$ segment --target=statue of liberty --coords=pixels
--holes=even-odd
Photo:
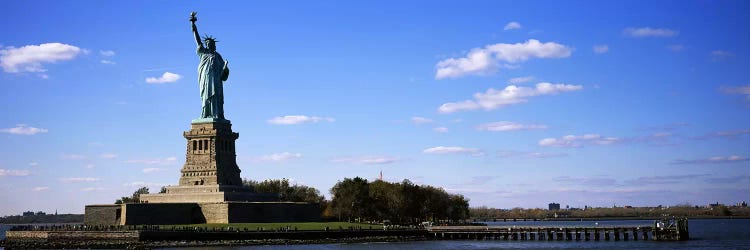
[[[195,24],[197,20],[196,16],[196,12],[192,12],[190,19],[192,26],[192,30],[198,47],[197,51],[200,61],[198,68],[198,77],[202,106],[202,110],[200,118],[194,121],[202,122],[215,121],[225,121],[223,107],[224,100],[223,91],[223,81],[227,80],[229,73],[228,64],[216,50],[216,41],[213,37],[206,35],[202,41]]]

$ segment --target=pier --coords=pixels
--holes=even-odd
[[[650,226],[638,227],[539,227],[529,226],[519,227],[497,226],[434,226],[427,229],[429,237],[434,239],[451,240],[505,240],[524,241],[528,240],[532,241],[536,240],[541,241],[602,241],[653,240],[665,240],[666,238],[654,237],[657,235],[667,235],[655,233],[654,228]]]
[[[427,228],[427,237],[432,239],[449,240],[502,240],[525,241],[621,241],[653,240],[658,241],[680,241],[689,239],[688,222],[686,218],[668,218],[655,221],[652,225],[596,226],[592,227],[570,226],[515,226],[511,225],[497,226],[433,226]]]

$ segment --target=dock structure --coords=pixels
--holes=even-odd
[[[532,241],[536,240],[543,241],[605,241],[652,240],[662,240],[663,238],[655,238],[654,228],[650,226],[628,227],[545,227],[525,226],[521,227],[495,226],[434,226],[427,229],[428,233],[428,237],[436,239],[453,240],[462,240],[466,239],[477,240],[505,240],[524,241],[528,240]]]
[[[653,226],[648,225],[600,226],[591,227],[571,226],[433,226],[427,228],[427,237],[432,239],[453,240],[481,240],[546,241],[626,241],[633,240],[680,241],[689,239],[687,218],[672,218],[655,221]]]

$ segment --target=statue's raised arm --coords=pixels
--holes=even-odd
[[[202,48],[204,47],[199,34],[197,30],[197,26],[195,24],[196,20],[197,22],[196,12],[191,12],[191,16],[190,18],[192,29],[197,45],[197,46]]]

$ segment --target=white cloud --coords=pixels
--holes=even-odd
[[[448,103],[442,105],[437,109],[441,113],[451,113],[460,111],[475,110],[477,109],[492,110],[509,105],[527,102],[528,97],[544,95],[554,95],[560,93],[575,91],[583,89],[583,85],[555,84],[543,82],[533,87],[510,85],[501,90],[497,90],[492,88],[488,89],[485,93],[474,93],[474,100],[466,100],[462,102]]]
[[[112,65],[116,64],[115,62],[108,60],[101,60],[100,62],[103,64],[107,64]]]
[[[515,22],[510,22],[505,25],[504,30],[509,30],[518,29],[522,28],[522,25],[520,23],[513,21]]]
[[[256,162],[281,162],[291,160],[298,159],[302,157],[302,154],[298,153],[283,152],[281,153],[276,153],[257,157],[253,160]]]
[[[167,186],[170,184],[158,183],[149,182],[139,181],[135,181],[133,182],[128,182],[123,184],[123,186],[128,187],[158,187]]]
[[[714,50],[716,51],[712,51],[711,54],[712,60],[716,61],[724,59],[729,57],[734,56],[734,54],[730,52],[721,50]]]
[[[647,27],[635,28],[627,28],[622,31],[623,35],[633,37],[671,37],[679,35],[679,31],[669,29],[661,28],[653,28]]]
[[[564,157],[568,155],[569,154],[564,153],[548,152],[533,152],[515,151],[509,150],[511,151],[499,151],[497,152],[497,156],[503,158],[515,157],[532,158],[545,158]]]
[[[431,119],[420,117],[412,117],[411,119],[412,123],[419,125],[420,124],[431,123],[434,121]]]
[[[35,187],[31,190],[34,191],[36,192],[49,190],[49,187],[45,186],[40,186],[42,187]]]
[[[89,192],[92,191],[102,191],[106,190],[105,188],[97,187],[89,187],[81,189],[83,191]]]
[[[158,78],[154,77],[149,77],[145,79],[146,82],[152,84],[157,84],[173,82],[177,81],[183,77],[181,75],[169,72],[165,72],[162,76]]]
[[[555,147],[581,147],[586,144],[607,145],[615,143],[620,141],[620,139],[615,137],[604,137],[600,135],[596,134],[586,134],[579,136],[573,135],[569,135],[558,138],[546,138],[539,141],[538,143],[540,146]]]
[[[100,50],[100,54],[103,56],[107,57],[111,57],[115,55],[116,53],[114,51],[110,50]]]
[[[332,159],[331,162],[340,163],[345,163],[366,164],[388,164],[393,163],[399,160],[397,157],[385,156],[358,156],[354,157],[344,157]]]
[[[47,70],[42,67],[42,63],[54,63],[60,61],[64,61],[73,59],[83,51],[79,48],[71,45],[59,43],[46,43],[38,45],[27,45],[19,48],[9,47],[5,47],[0,50],[0,65],[6,73],[34,72],[44,72]]]
[[[78,154],[64,154],[60,157],[63,159],[68,160],[79,160],[86,159],[86,157],[82,155]]]
[[[490,182],[499,178],[499,176],[490,176],[484,175],[486,176],[471,176],[469,180],[462,183],[462,186],[481,186],[490,183]]]
[[[726,93],[729,94],[735,94],[744,96],[746,100],[750,101],[750,83],[746,85],[737,87],[722,87],[721,90]]]
[[[433,128],[434,133],[435,132],[442,133],[446,133],[450,130],[446,127],[437,127]]]
[[[682,183],[691,179],[695,179],[697,178],[711,176],[711,174],[686,174],[684,175],[675,175],[653,176],[645,176],[630,180],[624,181],[628,185],[654,185],[669,184]]]
[[[697,159],[689,160],[679,159],[672,162],[672,164],[697,164],[720,163],[728,163],[741,162],[750,161],[750,158],[733,155],[725,157],[721,156],[717,156],[703,159]]]
[[[8,128],[0,129],[0,133],[1,132],[18,135],[33,135],[41,133],[47,133],[48,131],[47,129],[28,126],[24,124],[17,124],[17,126],[12,128]]]
[[[61,178],[60,180],[63,182],[69,182],[67,183],[76,182],[97,182],[101,180],[99,178],[87,177],[71,177],[69,178]]]
[[[145,168],[141,170],[143,171],[141,172],[146,173],[152,173],[157,172],[165,170],[161,168]]]
[[[30,171],[26,170],[22,170],[4,169],[0,169],[0,176],[28,176],[30,173]]]
[[[516,85],[532,81],[535,78],[532,76],[527,76],[525,77],[518,77],[512,78],[508,80],[508,83]]]
[[[498,121],[500,122],[495,122],[478,125],[475,129],[482,131],[509,131],[524,130],[547,129],[547,126],[542,124],[524,124],[507,121]]]
[[[88,169],[96,168],[95,167],[95,165],[93,164],[86,164],[84,167]]]
[[[503,62],[512,64],[522,62],[534,58],[561,58],[568,57],[572,54],[572,49],[564,45],[552,42],[542,43],[536,39],[531,39],[523,43],[510,44],[502,43],[488,45],[483,48],[473,48],[464,58],[451,58],[437,62],[435,79],[454,78],[470,74],[485,74],[493,72],[500,68],[499,62]]]
[[[616,184],[617,182],[615,179],[606,177],[576,177],[562,176],[554,179],[555,182],[564,183],[576,185],[587,186],[598,186],[596,187],[605,186],[610,187]]]
[[[111,153],[104,153],[100,155],[100,158],[108,159],[112,159],[117,158],[117,154]]]
[[[609,51],[609,47],[606,45],[596,45],[593,47],[593,51],[598,54],[602,54],[607,52]]]
[[[676,44],[672,45],[668,45],[667,48],[668,49],[674,52],[678,52],[683,50],[686,48],[683,45],[679,44]]]
[[[722,137],[738,137],[744,135],[750,135],[750,129],[742,129],[740,130],[739,130],[720,131],[712,134],[713,136]],[[750,94],[750,85],[748,85],[747,88],[748,93]]]
[[[330,117],[304,116],[306,115],[290,115],[286,116],[280,117],[275,117],[266,121],[271,124],[282,125],[290,125],[306,123],[316,123],[321,121],[334,122],[334,119]]]
[[[29,162],[28,165],[34,167],[38,166],[40,164],[37,162]]]
[[[468,148],[453,146],[439,146],[435,147],[429,148],[423,150],[423,153],[428,154],[470,154],[476,156],[484,155],[483,154],[483,153],[480,149],[474,148]]]
[[[145,159],[137,159],[125,161],[127,163],[139,164],[150,165],[171,165],[176,163],[177,159],[176,157],[168,157],[166,158]]]

